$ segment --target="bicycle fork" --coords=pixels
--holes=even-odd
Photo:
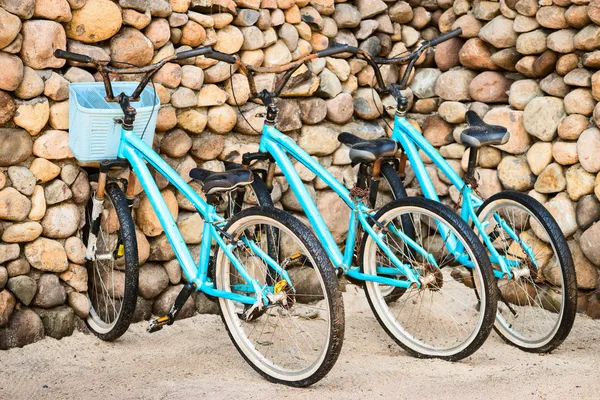
[[[97,261],[97,239],[100,227],[101,219],[104,203],[105,190],[107,174],[101,171],[98,180],[98,186],[96,191],[92,197],[92,208],[90,225],[86,253],[86,259],[92,261]]]
[[[115,165],[115,162],[101,162],[100,171],[98,179],[98,185],[96,191],[92,196],[92,207],[88,240],[86,244],[86,259],[90,261],[99,261],[110,260],[124,256],[124,247],[119,230],[118,237],[117,247],[113,253],[97,254],[97,244],[98,236],[101,225],[101,219],[104,208],[105,192],[107,181],[107,173],[110,168]],[[130,171],[126,193],[126,200],[130,211],[132,209],[135,198],[134,193],[136,182],[136,177],[133,171]],[[117,164],[123,164],[120,160]]]

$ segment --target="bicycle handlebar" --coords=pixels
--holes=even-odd
[[[346,44],[342,45],[336,44],[334,42],[334,46],[328,48],[317,52],[316,53],[319,58],[330,56],[347,52],[357,55],[361,50],[355,47]]]
[[[429,41],[429,46],[435,46],[445,41],[458,36],[462,34],[462,30],[461,28],[457,28],[442,35],[434,38]]]
[[[92,62],[92,58],[86,55],[79,54],[59,49],[57,49],[54,53],[54,57],[78,62],[83,63],[88,63]]]
[[[109,73],[124,74],[146,73],[130,97],[131,101],[137,101],[137,99],[152,77],[167,63],[174,60],[180,60],[210,53],[215,53],[212,48],[207,46],[181,52],[166,58],[154,64],[142,67],[137,67],[117,68],[109,66],[110,60],[97,60],[85,55],[71,52],[59,49],[55,50],[54,57],[89,64],[93,64],[102,76],[107,96],[105,98],[107,102],[119,102],[120,95],[115,98],[110,81]],[[234,63],[236,58],[233,58]]]
[[[201,47],[194,49],[181,52],[176,54],[176,60],[180,60],[206,54],[212,50],[211,48],[207,46],[208,47]]]
[[[214,50],[209,46],[202,47],[181,52],[148,66],[142,67],[114,68],[108,65],[110,61],[104,60],[96,60],[88,56],[58,49],[54,53],[55,57],[82,63],[93,64],[102,75],[107,95],[106,100],[110,102],[120,101],[114,97],[108,73],[126,74],[147,73],[130,97],[132,99],[137,99],[154,74],[166,63],[175,60],[180,60],[202,55],[215,60],[238,65],[247,76],[253,98],[260,97],[256,90],[253,75],[257,73],[285,73],[273,93],[277,98],[295,71],[307,61],[317,58],[326,57],[344,53],[349,53],[362,56],[374,70],[375,75],[380,92],[389,92],[389,88],[386,87],[380,72],[379,65],[408,63],[408,67],[403,76],[400,87],[405,87],[411,71],[416,61],[423,51],[430,47],[462,34],[462,29],[458,28],[423,43],[413,52],[403,57],[389,58],[372,57],[367,51],[346,44],[342,45],[335,45],[331,47],[306,56],[285,65],[270,67],[258,67],[246,64],[237,57]]]
[[[218,61],[222,61],[231,64],[235,64],[237,61],[237,57],[224,53],[214,50],[210,47],[209,48],[208,46],[209,50],[205,55],[205,57],[214,59]]]
[[[281,92],[295,71],[307,61],[317,58],[321,58],[344,53],[349,53],[362,56],[374,70],[375,75],[380,92],[388,93],[391,89],[386,87],[378,65],[393,64],[409,64],[402,78],[400,86],[404,88],[406,84],[411,71],[420,55],[428,48],[460,35],[462,31],[461,27],[440,36],[424,42],[413,52],[405,56],[393,58],[387,58],[373,57],[365,51],[359,48],[345,44],[341,45],[335,45],[331,47],[303,57],[293,62],[284,65],[271,67],[259,67],[246,64],[236,57],[225,54],[212,50],[204,54],[206,58],[211,58],[216,60],[238,65],[246,75],[248,79],[251,93],[253,98],[261,97],[256,91],[253,74],[257,73],[280,73],[285,72],[273,93],[267,93],[275,97],[279,96]]]

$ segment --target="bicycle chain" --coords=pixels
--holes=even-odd
[[[370,193],[369,189],[364,189],[360,188],[355,184],[351,190],[350,193],[351,198],[355,199],[356,198],[360,199],[365,205],[368,205],[368,201],[369,193]]]

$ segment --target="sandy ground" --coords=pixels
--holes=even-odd
[[[458,363],[452,363],[436,360],[418,360],[409,356],[387,336],[377,323],[361,294],[345,293],[347,313],[344,348],[336,366],[322,381],[307,389],[295,389],[269,383],[256,374],[243,360],[231,343],[219,316],[199,316],[181,321],[152,335],[145,333],[146,323],[135,324],[117,343],[104,343],[93,336],[79,333],[61,340],[47,339],[24,348],[0,352],[0,399],[179,399],[200,398],[223,399],[369,399],[373,398],[490,399],[598,399],[600,391],[600,322],[579,315],[568,340],[551,355],[537,355],[524,353],[507,345],[494,333],[476,354]],[[348,291],[359,292],[352,285]]]

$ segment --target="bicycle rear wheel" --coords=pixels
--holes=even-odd
[[[500,294],[495,329],[505,341],[525,351],[540,353],[548,352],[559,346],[567,337],[573,325],[576,312],[577,300],[576,276],[572,258],[567,242],[558,225],[550,213],[536,200],[522,193],[506,191],[496,194],[485,201],[477,213],[482,223],[487,223],[486,232],[493,241],[494,246],[505,259],[517,263],[519,277],[510,280],[502,279],[497,281]]]
[[[88,260],[86,264],[88,275],[88,296],[90,304],[90,312],[86,322],[89,329],[102,340],[110,341],[116,339],[125,333],[133,319],[137,300],[139,271],[137,242],[134,224],[129,207],[124,194],[116,182],[111,182],[106,185],[104,202],[99,221],[99,227],[96,244],[95,260]],[[93,195],[87,205],[85,215],[85,224],[82,230],[83,242],[88,246],[88,240],[92,232],[92,225]]]
[[[496,313],[496,293],[491,265],[484,248],[468,225],[458,216],[442,204],[421,198],[408,198],[394,201],[382,208],[374,217],[383,236],[381,240],[389,247],[397,258],[421,277],[421,288],[409,287],[402,296],[393,302],[387,301],[386,294],[389,286],[370,281],[364,282],[365,292],[369,303],[380,324],[395,341],[412,355],[421,358],[435,357],[453,361],[469,356],[483,344],[491,331]],[[361,263],[364,273],[381,277],[397,277],[403,275],[371,235],[365,233],[361,253]],[[412,251],[406,251],[408,245],[396,231],[402,232],[407,218],[415,232],[413,240],[418,246],[410,245]],[[454,248],[453,241],[460,246]]]
[[[223,319],[233,343],[244,358],[256,371],[271,381],[299,387],[310,385],[322,379],[333,366],[341,350],[344,330],[344,316],[342,298],[339,292],[334,268],[316,238],[309,229],[288,213],[269,207],[254,207],[246,209],[235,215],[225,229],[228,234],[237,239],[246,239],[255,243],[263,252],[272,256],[275,262],[287,271],[292,282],[288,282],[253,251],[237,247],[233,251],[249,273],[272,294],[281,297],[259,312],[250,311],[244,304],[223,298],[219,299]],[[240,294],[253,295],[246,282],[220,248],[216,260],[215,282],[218,289]]]

